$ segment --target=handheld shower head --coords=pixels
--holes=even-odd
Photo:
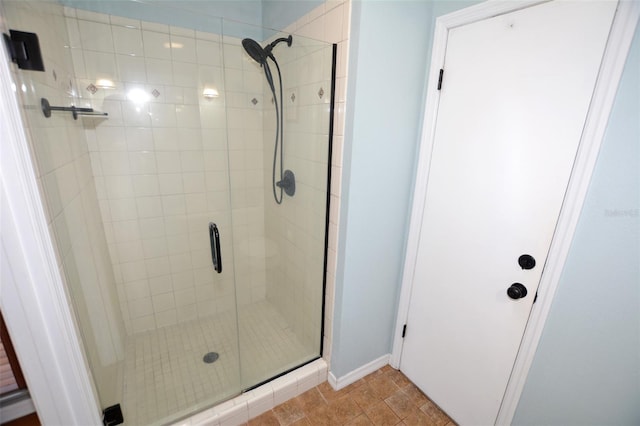
[[[269,54],[261,47],[259,43],[252,39],[246,38],[242,40],[243,47],[249,56],[258,63],[262,65],[266,63],[266,60]]]
[[[261,65],[265,64],[268,57],[275,61],[275,58],[271,52],[276,45],[282,42],[286,42],[289,47],[292,43],[292,36],[290,35],[285,38],[280,38],[275,40],[263,48],[259,43],[252,39],[246,38],[242,40],[243,47],[249,56],[254,60]]]
[[[247,54],[263,68],[266,79],[273,95],[273,100],[276,116],[276,130],[272,176],[272,186],[274,198],[277,204],[281,204],[283,199],[283,190],[288,196],[293,196],[295,189],[295,179],[293,173],[288,170],[283,173],[283,116],[281,108],[283,107],[283,101],[282,78],[280,68],[272,51],[280,42],[286,42],[288,46],[292,46],[292,35],[285,38],[278,38],[263,48],[259,43],[252,39],[246,38],[242,40],[242,45]],[[277,96],[272,74],[267,59],[270,58],[277,70],[279,82],[279,101]],[[276,166],[278,154],[278,144],[280,153],[280,180],[276,182]],[[280,196],[278,199],[276,187],[280,188]]]

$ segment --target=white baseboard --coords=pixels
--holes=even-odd
[[[390,354],[387,354],[366,364],[354,370],[339,378],[336,378],[333,372],[329,372],[328,381],[334,390],[339,390],[353,383],[371,373],[389,364]]]

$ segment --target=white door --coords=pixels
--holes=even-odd
[[[616,6],[614,1],[553,1],[455,28],[448,33],[443,77],[416,262],[400,369],[456,421],[464,425],[494,425],[534,299],[565,193]],[[514,300],[506,292],[516,282],[528,290],[525,296]],[[535,258],[535,267],[525,270],[518,264],[521,254]]]

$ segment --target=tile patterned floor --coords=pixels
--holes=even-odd
[[[340,391],[334,391],[326,381],[320,385],[293,399],[282,404],[250,421],[247,426],[274,426],[347,425],[352,426],[367,425],[391,426],[396,425],[455,426],[454,422],[431,401],[400,372],[388,366],[386,366]]]

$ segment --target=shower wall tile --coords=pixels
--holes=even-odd
[[[192,34],[188,36],[181,36],[173,34],[170,36],[171,42],[171,49],[172,57],[173,61],[196,63],[196,40]]]
[[[82,39],[82,45],[83,49],[88,50],[109,53],[114,53],[114,45],[111,27],[109,24],[105,24],[89,21],[81,20],[78,22],[79,26],[80,35]]]
[[[218,35],[98,14],[68,17],[71,28],[75,28],[76,56],[81,63],[81,77],[78,81],[84,104],[109,113],[109,120],[86,121],[85,131],[105,232],[112,232],[108,247],[117,283],[120,305],[127,332],[136,333],[235,308],[235,288],[245,304],[264,299],[266,293],[265,262],[241,260],[253,255],[252,251],[237,249],[264,235],[264,197],[260,188],[263,182],[262,146],[252,141],[250,153],[234,159],[231,168],[226,152],[227,124],[259,134],[263,132],[261,114],[249,100],[262,95],[260,68],[249,68],[244,72],[239,38],[226,38],[224,44]],[[216,221],[222,234],[226,268],[224,276],[212,273],[208,232],[208,221]],[[228,119],[225,106],[225,80],[233,80],[242,101],[233,112],[235,119]],[[237,257],[248,269],[234,278],[234,261]],[[204,88],[218,90],[218,98],[203,98]],[[225,73],[221,65],[233,64],[235,71]],[[108,88],[99,79],[111,80]]]
[[[143,55],[143,44],[141,31],[137,28],[121,27],[113,23],[113,18],[112,21],[111,29],[113,36],[114,51],[119,54],[141,56]]]
[[[137,28],[137,29],[141,28],[141,24],[139,20],[116,16],[110,16],[110,23],[115,26],[120,26],[130,28]]]
[[[101,23],[109,24],[109,16],[104,14],[89,11],[80,9],[76,9],[76,17],[79,19],[96,22]]]

